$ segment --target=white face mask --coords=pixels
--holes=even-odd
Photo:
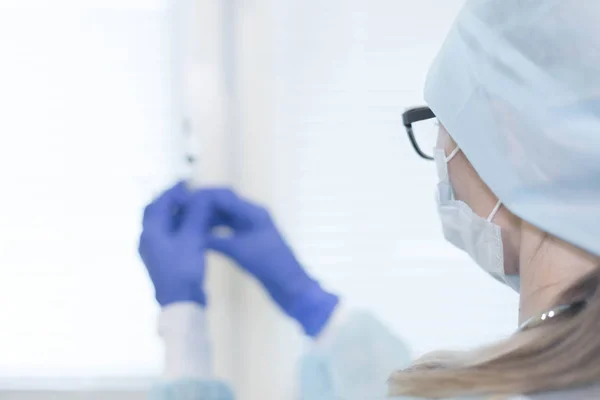
[[[443,149],[435,149],[434,154],[439,180],[437,191],[437,202],[439,214],[441,219],[444,236],[452,244],[468,253],[473,260],[485,271],[500,282],[504,283],[518,292],[520,291],[520,277],[516,275],[505,275],[504,255],[501,231],[499,226],[491,222],[498,211],[502,203],[498,202],[486,219],[477,215],[465,202],[456,200],[449,178],[447,164],[461,150],[457,147],[447,158]]]

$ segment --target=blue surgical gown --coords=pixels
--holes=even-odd
[[[387,387],[386,380],[394,370],[405,367],[410,363],[410,356],[406,346],[383,325],[369,313],[351,312],[332,333],[327,343],[315,347],[301,358],[299,365],[300,400],[336,400],[341,399],[352,400],[357,399],[374,400],[386,397]],[[231,390],[221,382],[204,379],[184,379],[155,387],[150,393],[149,400],[233,400],[234,396]]]

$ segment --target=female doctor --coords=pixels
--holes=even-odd
[[[205,294],[202,288],[205,252],[210,249],[225,254],[260,281],[273,300],[315,340],[315,348],[301,360],[301,398],[307,400],[379,398],[383,374],[390,375],[388,393],[399,398],[493,398],[539,400],[600,399],[600,199],[600,45],[599,34],[600,2],[543,0],[469,0],[460,13],[428,75],[425,97],[429,107],[407,111],[404,120],[410,139],[421,157],[434,159],[439,179],[437,190],[438,209],[445,238],[464,251],[491,276],[520,292],[520,327],[507,340],[467,352],[438,352],[424,356],[405,369],[405,347],[372,317],[347,310],[336,295],[325,290],[302,268],[265,209],[253,204],[227,189],[188,190],[182,183],[174,186],[146,208],[139,250],[156,289],[156,297],[162,308],[160,331],[166,346],[166,382],[150,394],[155,399],[233,399],[233,393],[209,376],[207,335],[204,323]],[[419,132],[412,132],[412,122],[436,116],[440,123],[438,143],[432,157],[419,146]],[[231,227],[231,236],[215,236],[213,227]]]

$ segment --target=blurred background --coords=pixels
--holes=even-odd
[[[268,205],[297,253],[314,275],[353,306],[371,310],[403,338],[415,356],[438,348],[469,348],[501,337],[516,328],[518,296],[488,277],[442,237],[434,201],[435,165],[416,156],[404,131],[401,116],[405,108],[423,104],[422,89],[429,66],[463,0],[53,0],[1,0],[0,5],[0,289],[0,399],[140,398],[161,373],[162,349],[156,331],[157,304],[137,250],[142,208],[157,192],[178,179],[189,178],[201,185],[232,185],[243,194]],[[297,327],[281,315],[255,283],[239,273],[224,260],[211,257],[209,268],[210,317],[216,374],[232,384],[241,400],[294,398],[294,364],[306,344]],[[415,135],[434,144],[435,125],[415,126]]]

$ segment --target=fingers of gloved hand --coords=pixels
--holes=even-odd
[[[235,242],[235,238],[229,237],[222,237],[211,235],[207,238],[206,247],[211,250],[221,253],[235,259],[235,248],[236,250]]]
[[[219,215],[218,222],[235,230],[247,230],[270,222],[270,217],[268,211],[264,208],[238,196],[236,193],[230,190],[224,190],[215,194],[214,199],[214,203]]]
[[[208,225],[212,215],[215,213],[211,198],[204,191],[200,190],[195,192],[191,195],[182,212],[180,227],[180,232],[186,234],[201,234],[209,232],[210,228]]]
[[[173,220],[177,213],[185,203],[189,197],[191,193],[187,188],[185,182],[180,182],[175,185],[161,194],[158,198],[151,203],[145,208],[143,218],[143,228],[145,232],[164,232],[172,228]]]
[[[181,231],[189,233],[201,233],[205,234],[210,232],[214,228],[220,226],[228,226],[227,216],[218,210],[216,204],[221,198],[225,198],[236,195],[230,189],[224,188],[204,188],[193,192],[189,198],[183,211],[181,221]]]

